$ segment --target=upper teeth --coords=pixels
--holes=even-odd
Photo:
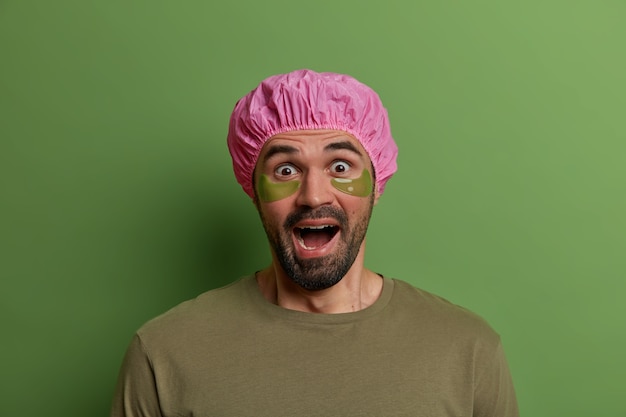
[[[300,227],[300,229],[321,229],[329,227],[333,227],[329,225],[322,225],[320,226],[308,226]]]

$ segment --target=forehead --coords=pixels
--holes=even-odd
[[[351,152],[361,157],[368,162],[370,161],[366,151],[358,140],[352,135],[344,131],[338,130],[297,130],[278,134],[271,137],[264,145],[257,161],[257,165],[263,164],[267,160],[278,154],[298,154],[304,157],[308,155],[313,155],[317,152],[323,152],[330,153],[334,151],[338,151]]]

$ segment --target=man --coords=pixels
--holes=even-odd
[[[301,70],[268,78],[237,103],[231,117],[228,143],[237,180],[255,203],[270,243],[272,261],[270,266],[221,289],[210,291],[182,304],[144,325],[136,334],[123,362],[111,416],[346,416],[503,417],[518,416],[514,391],[498,335],[479,317],[436,296],[364,268],[365,236],[371,212],[396,168],[397,149],[391,135],[386,111],[374,91],[349,76]]]

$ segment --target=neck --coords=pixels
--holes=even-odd
[[[383,281],[381,277],[363,266],[363,250],[361,250],[350,270],[337,284],[324,290],[312,291],[304,289],[293,282],[275,260],[270,267],[257,273],[257,282],[262,293],[268,301],[287,309],[315,313],[333,314],[359,311],[372,305],[378,298],[382,290]]]

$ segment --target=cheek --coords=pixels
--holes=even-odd
[[[260,175],[258,181],[256,189],[258,197],[261,201],[266,203],[281,200],[294,194],[300,186],[300,182],[295,180],[286,182],[277,183],[271,182],[266,175]]]
[[[366,169],[364,169],[360,177],[355,179],[351,179],[335,178],[331,180],[332,185],[338,190],[347,194],[359,197],[367,197],[373,192],[373,184],[370,172]]]

